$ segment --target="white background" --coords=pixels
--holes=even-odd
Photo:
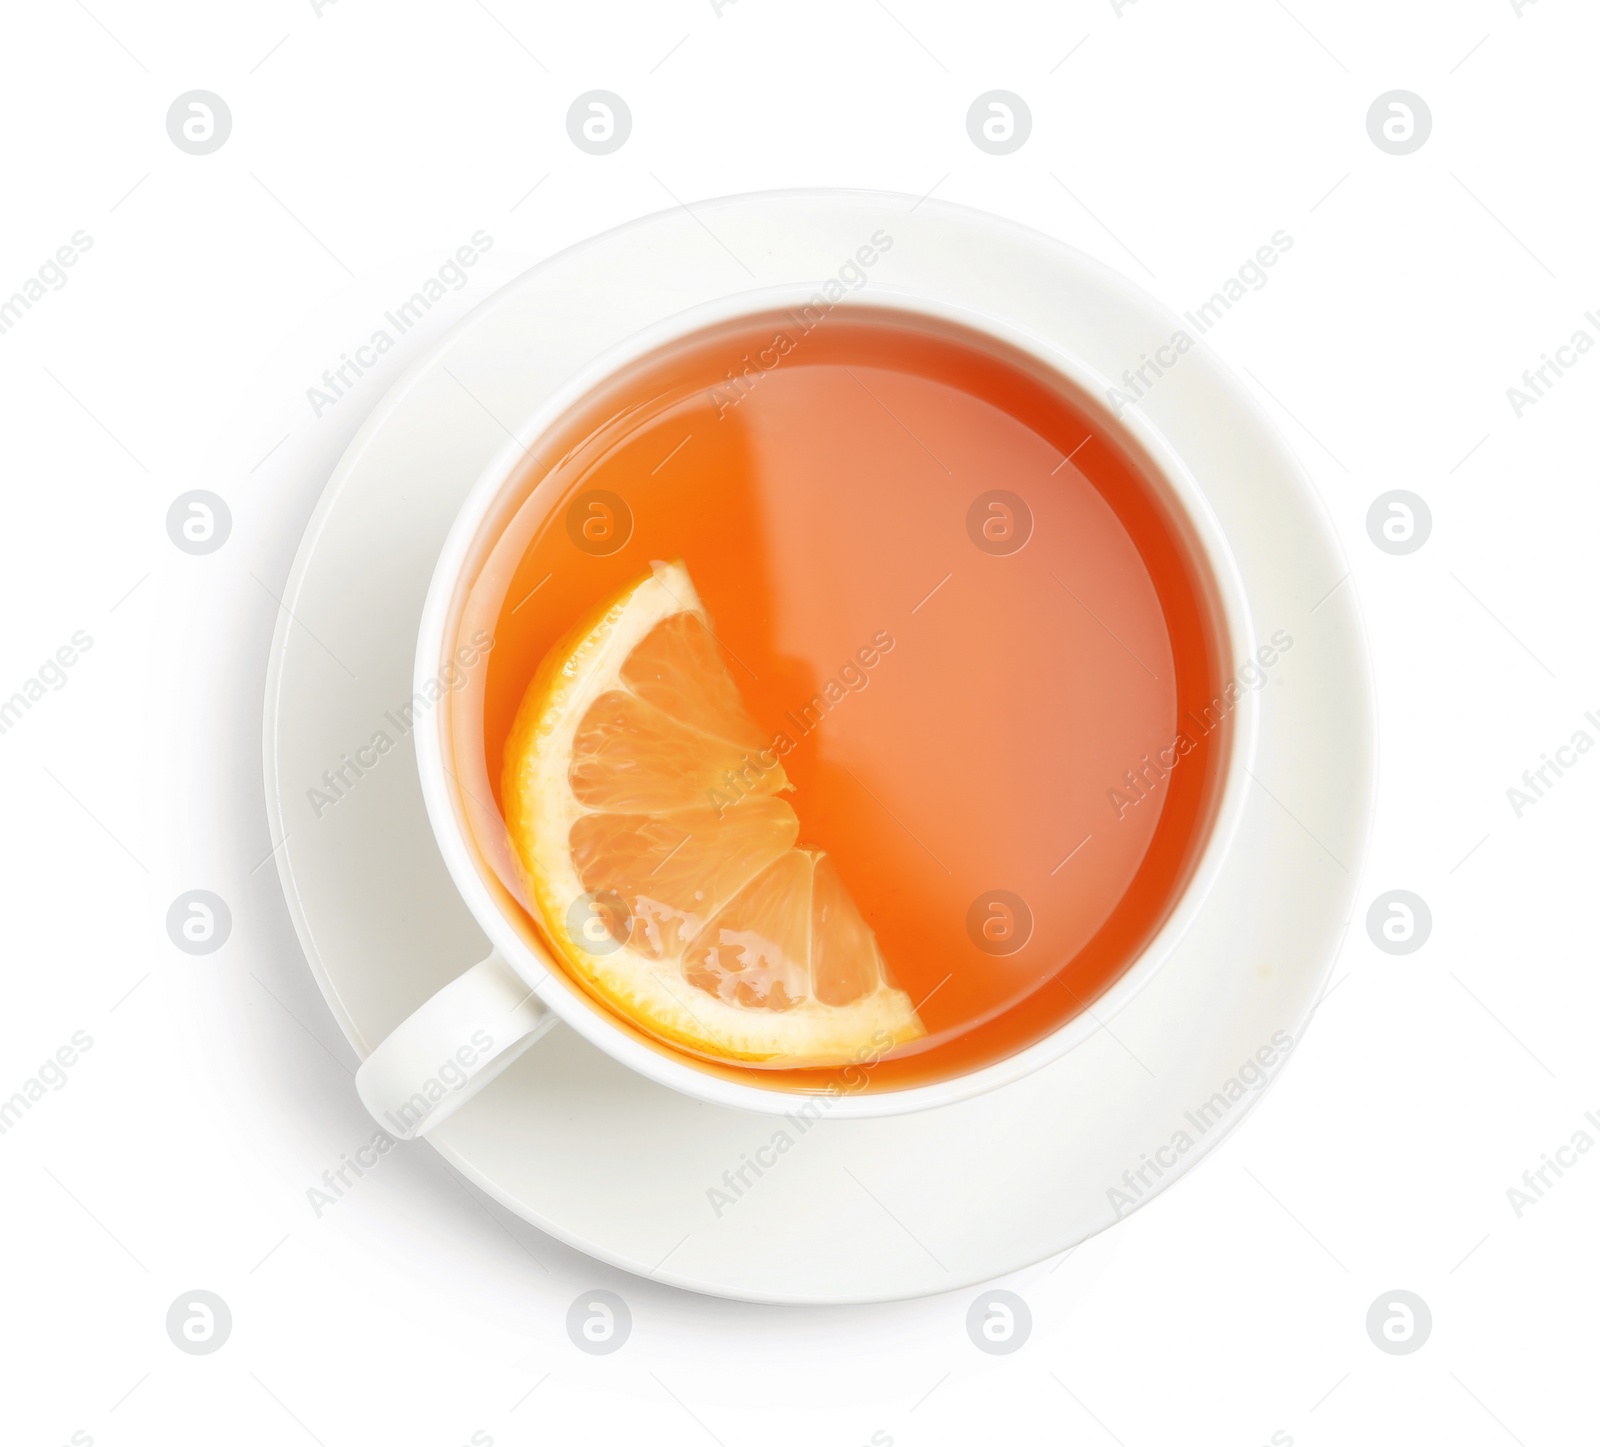
[[[1585,1155],[1518,1217],[1506,1192],[1600,1111],[1592,909],[1597,753],[1516,818],[1505,791],[1600,709],[1593,640],[1597,355],[1588,355],[1518,419],[1505,392],[1598,309],[1593,83],[1600,19],[1577,1],[1140,0],[962,6],[915,0],[670,0],[552,8],[523,0],[218,4],[48,0],[6,12],[0,295],[10,294],[80,228],[94,245],[0,340],[5,525],[0,531],[0,696],[9,696],[80,628],[94,645],[0,740],[5,940],[0,1095],[9,1095],[79,1029],[95,1043],[0,1141],[2,1431],[6,1442],[429,1444],[500,1442],[963,1443],[994,1438],[1098,1444],[1565,1443],[1592,1438],[1600,1151]],[[878,1308],[779,1310],[701,1299],[604,1269],[533,1231],[453,1178],[424,1145],[395,1153],[318,1219],[306,1191],[371,1133],[347,1075],[354,1061],[303,965],[269,858],[255,722],[278,592],[317,490],[365,411],[424,341],[523,267],[599,230],[681,200],[801,184],[867,186],[968,203],[1023,221],[1103,258],[1180,311],[1198,305],[1280,228],[1294,248],[1207,338],[1259,394],[1302,456],[1342,533],[1371,633],[1381,710],[1381,797],[1359,908],[1326,1001],[1291,1067],[1223,1150],[1112,1232],[1002,1283],[1030,1303],[1032,1338],[1010,1357],[980,1354],[963,1326],[973,1292]],[[467,285],[352,395],[315,418],[305,388],[476,229],[496,242]],[[627,1299],[634,1334],[616,1355],[587,1357],[566,1338],[567,1305],[595,1286]],[[166,508],[191,486],[228,499],[234,531],[220,552],[193,558],[168,541]],[[215,955],[182,955],[165,933],[167,905],[193,887],[229,901],[234,932]],[[1395,887],[1429,902],[1433,935],[1414,955],[1380,953],[1362,926],[1368,902]],[[586,156],[567,139],[567,105],[593,87],[624,96],[635,128],[616,154]],[[994,87],[1026,98],[1034,130],[1020,151],[994,158],[967,139],[967,106]],[[214,1356],[178,1352],[164,1328],[169,1303],[201,1287],[230,1304],[233,1334]],[[1364,1327],[1369,1303],[1400,1287],[1430,1304],[1433,1335],[1415,1355],[1380,1353]],[[1391,557],[1368,540],[1367,507],[1393,487],[1425,497],[1434,529],[1419,552]],[[1395,158],[1368,139],[1368,105],[1396,87],[1424,96],[1434,117],[1427,145]],[[168,139],[167,107],[195,87],[223,95],[234,119],[226,145],[196,158]]]

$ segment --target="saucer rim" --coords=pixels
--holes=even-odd
[[[420,356],[400,376],[364,420],[328,480],[301,538],[284,592],[285,605],[292,607],[317,559],[319,540],[365,453],[418,386],[493,308],[504,305],[535,278],[547,278],[575,257],[632,232],[643,236],[678,213],[666,208],[572,245],[530,269],[484,300]],[[1377,781],[1375,750],[1376,709],[1365,623],[1353,586],[1336,606],[1344,616],[1345,680],[1363,728],[1350,742],[1350,774],[1358,786],[1351,811],[1355,845],[1341,894],[1342,923],[1306,951],[1317,963],[1294,1019],[1294,1044],[1314,1010],[1343,943],[1373,826]],[[811,1304],[898,1300],[955,1289],[992,1278],[992,1270],[912,1289],[881,1293],[813,1295],[766,1290],[737,1290],[643,1262],[544,1215],[500,1186],[494,1176],[448,1142],[448,1127],[432,1143],[450,1163],[506,1208],[576,1249],[625,1270],[686,1289],[743,1300]],[[1252,394],[1214,352],[1201,348],[1204,367],[1265,440],[1291,486],[1297,510],[1331,560],[1348,576],[1349,567],[1328,510],[1289,445]],[[956,222],[977,215],[989,229],[1008,230],[1035,245],[1074,257],[1086,277],[1098,273],[1113,284],[1106,288],[1136,302],[1144,320],[1178,322],[1166,308],[1110,268],[1035,229],[944,202],[928,202],[928,214]],[[295,929],[315,978],[346,1036],[364,1057],[371,1049],[322,954],[295,881],[290,849],[278,854],[278,868]],[[281,840],[286,838],[283,794],[278,771],[277,710],[294,622],[286,609],[279,612],[270,651],[264,712],[263,749],[268,810]],[[897,193],[817,188],[715,198],[697,205],[702,210],[757,203],[857,199],[881,205],[916,200]],[[1052,1256],[1114,1224],[1103,1220],[1060,1246],[1005,1268],[1016,1271]],[[1211,1153],[1212,1140],[1138,1204],[1144,1205]],[[1281,1071],[1229,1121],[1217,1140],[1234,1131]],[[886,1127],[907,1118],[889,1117]]]

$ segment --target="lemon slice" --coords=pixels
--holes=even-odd
[[[780,794],[792,789],[772,740],[752,720],[723,661],[684,564],[658,564],[553,647],[530,684],[507,742],[503,787],[504,817],[544,932],[571,972],[618,1012],[662,1038],[714,1057],[770,1066],[823,1066],[868,1060],[926,1033],[906,993],[895,987],[874,936],[825,852],[798,844],[799,818]]]

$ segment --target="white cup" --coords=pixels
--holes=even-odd
[[[502,859],[484,850],[484,829],[473,830],[463,812],[482,791],[464,792],[447,767],[456,708],[446,706],[413,734],[424,799],[437,841],[454,882],[494,947],[489,956],[434,995],[373,1051],[356,1074],[361,1099],[390,1134],[407,1139],[434,1128],[494,1079],[559,1021],[625,1065],[654,1081],[710,1103],[775,1114],[791,1114],[806,1097],[795,1089],[761,1083],[762,1071],[714,1068],[629,1030],[571,980],[508,904],[520,891],[507,840]],[[413,687],[426,698],[437,699],[458,681],[463,663],[448,652],[458,636],[461,582],[497,540],[496,525],[532,444],[601,384],[631,363],[706,327],[806,304],[814,286],[755,290],[690,309],[636,335],[597,358],[530,416],[480,476],[451,529],[433,576],[419,631]],[[830,1119],[894,1115],[950,1104],[1005,1085],[1052,1062],[1104,1027],[1158,973],[1192,923],[1221,870],[1242,812],[1260,712],[1256,693],[1245,690],[1235,703],[1221,792],[1200,857],[1160,930],[1093,1006],[1008,1058],[937,1081],[893,1089],[835,1091],[826,1100]],[[1207,567],[1225,658],[1250,659],[1256,645],[1241,582],[1220,526],[1183,462],[1135,407],[1115,419],[1103,407],[1106,427],[1140,453],[1182,518]],[[1057,373],[1083,406],[1108,395],[1108,381],[1083,362],[1009,319],[953,306],[936,297],[871,287],[833,304],[835,312],[857,305],[895,309],[983,333]]]

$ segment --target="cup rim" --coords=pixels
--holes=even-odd
[[[867,1118],[911,1113],[973,1098],[1041,1069],[1101,1032],[1161,971],[1193,923],[1233,848],[1259,731],[1259,693],[1244,691],[1235,705],[1221,788],[1199,856],[1157,932],[1092,1004],[1030,1046],[975,1070],[897,1089],[835,1095],[741,1083],[636,1040],[565,979],[564,971],[510,923],[482,877],[443,763],[449,709],[415,734],[419,776],[428,817],[455,887],[497,950],[560,1019],[619,1062],[660,1084],[708,1102],[774,1115],[789,1115],[808,1100],[827,1099],[830,1119]],[[796,282],[746,289],[684,308],[628,335],[591,359],[522,419],[480,474],[458,512],[435,565],[419,625],[413,686],[422,690],[438,676],[459,579],[484,521],[538,438],[621,369],[699,331],[808,301],[818,286]],[[1256,639],[1244,586],[1223,529],[1198,481],[1152,421],[1136,404],[1121,411],[1115,421],[1156,472],[1182,513],[1210,574],[1229,679],[1239,659],[1254,655]],[[1013,347],[1093,400],[1108,397],[1113,383],[1076,354],[1016,320],[914,288],[872,283],[834,303],[834,310],[896,310],[964,327]]]

